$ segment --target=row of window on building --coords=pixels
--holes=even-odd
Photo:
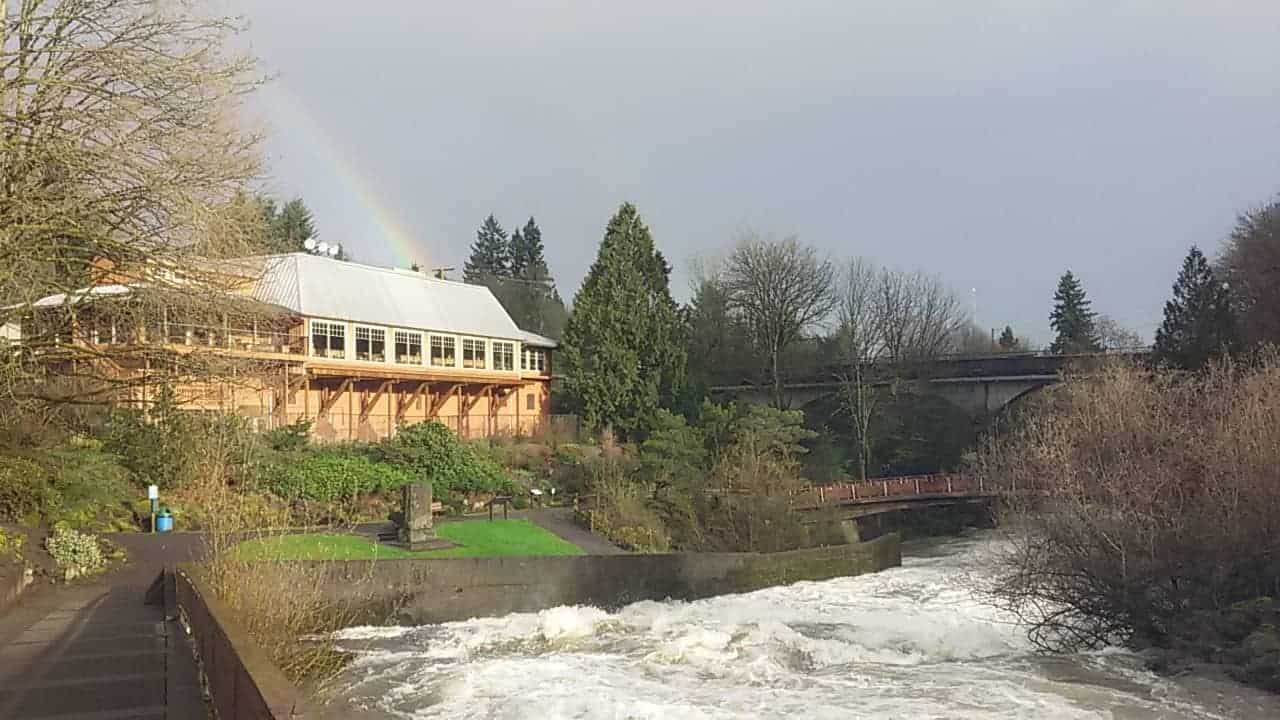
[[[466,369],[490,369],[498,371],[515,371],[515,343],[507,341],[464,338],[405,330],[393,330],[391,348],[393,363],[405,365],[424,365],[424,334],[429,340],[427,364],[434,367],[460,367]],[[335,359],[347,359],[346,324],[313,320],[311,324],[311,356]],[[387,329],[356,325],[354,331],[354,360],[382,363],[387,361]],[[520,370],[546,372],[546,350],[534,348],[522,348]]]

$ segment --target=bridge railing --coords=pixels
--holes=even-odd
[[[856,482],[808,486],[797,491],[793,496],[792,505],[797,508],[810,508],[836,504],[845,504],[861,502],[873,502],[886,498],[902,498],[916,496],[936,496],[986,494],[986,489],[982,477],[962,474],[933,474],[876,479]]]

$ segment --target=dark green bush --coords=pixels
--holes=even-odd
[[[262,482],[273,494],[286,498],[302,498],[324,502],[352,498],[364,493],[391,492],[413,481],[413,476],[398,467],[384,463],[379,463],[355,454],[323,451],[298,456],[290,461],[276,463],[264,470]]]
[[[304,419],[292,424],[273,429],[263,434],[263,439],[267,446],[276,451],[295,451],[307,447],[309,443],[309,435],[312,423]]]
[[[62,498],[52,484],[47,469],[36,462],[21,457],[0,456],[0,520],[28,524],[38,523],[42,519],[57,513],[62,506]]]
[[[205,413],[183,410],[174,402],[172,392],[162,387],[153,405],[146,410],[114,409],[101,430],[104,449],[119,456],[138,485],[156,484],[164,490],[176,489],[213,459],[229,473],[228,480],[235,482],[249,474],[258,451],[264,445],[252,431],[246,419],[233,413]]]
[[[53,487],[62,500],[56,512],[45,514],[48,522],[61,521],[75,529],[99,532],[130,530],[136,527],[132,502],[145,496],[142,490],[132,483],[130,474],[118,457],[89,446],[49,448],[41,457],[42,462],[49,470]]]
[[[451,493],[503,492],[511,489],[512,483],[498,464],[460,441],[454,433],[441,423],[433,421],[402,428],[395,437],[378,445],[376,455],[384,462],[401,468],[415,478],[429,479],[432,483],[434,492],[439,498]]]

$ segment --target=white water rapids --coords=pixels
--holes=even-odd
[[[982,573],[991,549],[987,535],[910,548],[902,567],[864,576],[798,584],[692,602],[641,602],[612,613],[589,607],[573,607],[422,627],[352,628],[340,634],[342,646],[358,656],[337,680],[335,696],[376,716],[400,718],[600,718],[604,719],[847,718],[1279,718],[1280,708],[1272,698],[1222,680],[1167,680],[1145,670],[1139,659],[1119,649],[1061,657],[1035,654],[1022,630],[972,594],[971,578]]]

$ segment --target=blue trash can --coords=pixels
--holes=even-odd
[[[162,511],[156,518],[156,532],[168,532],[172,530],[174,522],[172,514],[167,511]]]

